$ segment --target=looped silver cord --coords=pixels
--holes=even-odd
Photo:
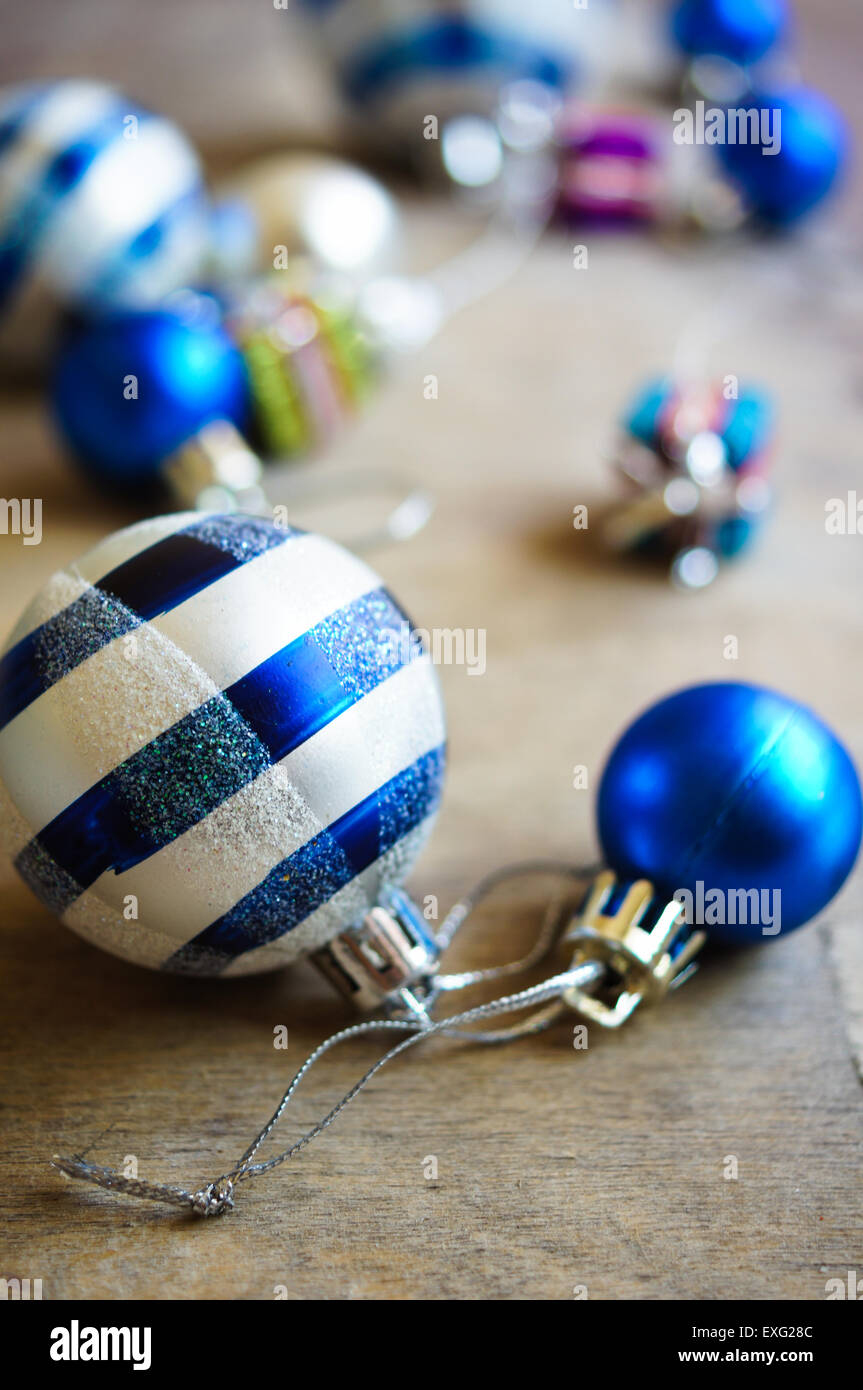
[[[601,978],[602,967],[593,962],[565,972],[535,986],[425,1026],[418,1020],[372,1020],[351,1026],[328,1038],[308,1057],[294,1077],[274,1113],[235,1166],[219,1178],[194,1191],[125,1177],[111,1169],[90,1163],[79,1156],[53,1156],[51,1165],[70,1177],[134,1197],[187,1208],[197,1215],[220,1215],[233,1207],[233,1191],[239,1183],[264,1174],[288,1160],[323,1133],[383,1067],[407,1050],[435,1035],[465,1037],[464,1029],[473,1022],[554,1000],[550,1007],[531,1020],[527,1032],[537,1032],[553,1023],[567,1008],[561,1001],[562,992],[575,985],[583,987]],[[251,1163],[255,1153],[280,1121],[298,1086],[314,1064],[328,1051],[340,1043],[377,1031],[404,1032],[411,1034],[381,1056],[323,1118],[285,1150],[265,1162]],[[472,1042],[495,1043],[510,1040],[513,1030],[466,1034]]]
[[[586,989],[603,978],[603,966],[589,961],[540,983],[436,1021],[411,1017],[372,1019],[352,1024],[327,1038],[309,1055],[290,1082],[274,1112],[233,1168],[195,1190],[128,1177],[78,1156],[53,1155],[52,1165],[69,1177],[136,1198],[182,1207],[199,1216],[221,1215],[233,1208],[235,1187],[271,1170],[294,1156],[325,1131],[381,1069],[410,1048],[436,1035],[496,1046],[550,1027],[568,1009],[562,1000],[563,991],[575,985]],[[298,1087],[318,1060],[338,1045],[376,1032],[409,1034],[378,1058],[325,1116],[283,1151],[266,1161],[253,1163],[256,1153],[281,1120]],[[437,937],[447,945],[477,906],[501,883],[537,872],[556,874],[570,881],[582,881],[591,871],[552,861],[535,861],[494,872],[449,912]],[[486,970],[441,978],[448,990],[463,988],[535,965],[550,953],[568,913],[553,903],[546,912],[541,930],[532,950],[519,960]],[[488,1030],[472,1030],[472,1024],[531,1007],[531,1017],[510,1027]]]

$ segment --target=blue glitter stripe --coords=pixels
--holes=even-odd
[[[62,910],[106,871],[123,872],[142,862],[197,824],[229,798],[359,700],[420,652],[419,646],[391,640],[408,619],[382,589],[365,596],[333,614],[222,693],[215,696],[144,747],[68,806],[26,848],[18,867],[33,862],[61,870],[72,893]]]
[[[410,630],[409,619],[386,591],[379,589],[338,610],[229,688],[225,695],[267,747],[274,762],[279,761],[396,672],[420,652],[420,646],[411,643],[408,651],[397,639],[404,625]]]
[[[521,78],[536,80],[558,89],[565,87],[570,79],[570,68],[546,50],[503,30],[486,29],[463,18],[452,17],[436,19],[386,35],[367,47],[343,66],[342,79],[347,94],[357,104],[372,98],[383,88],[392,87],[422,72],[459,72],[480,68],[502,68]]]
[[[10,224],[0,251],[0,308],[13,291],[28,264],[34,257],[38,243],[60,203],[81,184],[97,159],[116,140],[123,138],[122,119],[126,114],[117,103],[89,130],[83,133],[50,160],[40,180],[10,217]],[[134,114],[144,119],[143,113],[132,110]]]
[[[98,580],[96,586],[25,637],[0,658],[0,730],[54,684],[106,644],[148,620],[173,609],[241,565],[299,533],[250,517],[230,516],[206,516],[145,549]]]
[[[258,886],[165,962],[164,969],[194,973],[205,961],[209,971],[227,967],[238,956],[277,939],[293,929],[382,856],[429,815],[439,803],[445,762],[444,746],[428,752],[276,866]]]
[[[55,914],[60,915],[79,897],[84,889],[54,861],[37,840],[33,840],[20,852],[15,861],[15,867],[17,871],[39,900]]]

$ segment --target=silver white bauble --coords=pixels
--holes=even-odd
[[[188,513],[147,521],[117,533],[49,581],[24,614],[0,659],[0,818],[6,854],[44,903],[87,940],[132,962],[180,973],[232,975],[272,970],[314,950],[362,918],[384,889],[402,882],[428,834],[439,803],[444,765],[444,718],[435,667],[403,612],[364,563],[329,540],[247,516]]]
[[[300,153],[274,155],[255,162],[218,192],[222,217],[233,205],[251,221],[251,257],[246,256],[245,271],[267,271],[279,266],[282,252],[286,250],[289,260],[300,256],[318,270],[331,271],[361,281],[394,265],[400,245],[400,221],[394,200],[378,180],[350,163],[322,154]]]

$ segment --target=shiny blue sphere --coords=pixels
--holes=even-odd
[[[677,45],[689,56],[719,56],[742,66],[759,61],[786,33],[789,26],[789,8],[784,0],[681,0],[673,8],[671,16],[672,35]]]
[[[843,119],[829,100],[814,90],[799,87],[778,92],[755,92],[740,104],[748,110],[754,107],[769,114],[765,143],[743,143],[716,145],[716,153],[726,173],[741,192],[749,208],[762,223],[778,227],[790,226],[819,204],[836,183],[848,155],[848,136]],[[777,149],[772,154],[769,149],[769,140],[775,132]]]
[[[735,890],[766,892],[780,907],[781,934],[786,934],[815,916],[841,888],[857,857],[863,829],[863,807],[857,773],[849,755],[831,731],[809,709],[781,694],[746,684],[718,683],[686,688],[652,706],[627,729],[611,753],[603,775],[598,801],[598,830],[605,860],[621,879],[647,878],[669,899],[680,890],[702,897],[716,890],[727,896]],[[713,937],[739,942],[769,939],[760,922],[732,923],[730,911],[721,925],[704,922]]]
[[[249,409],[249,388],[243,356],[213,316],[160,310],[120,312],[90,322],[72,332],[60,352],[51,387],[52,406],[67,442],[86,469],[100,481],[117,487],[136,488],[156,479],[163,461],[208,423],[221,418],[243,429]]]

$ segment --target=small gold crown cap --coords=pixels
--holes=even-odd
[[[575,948],[574,965],[597,960],[606,966],[607,978],[598,995],[573,985],[563,993],[567,1004],[588,1019],[610,1029],[624,1024],[641,1002],[654,1002],[689,978],[697,967],[692,960],[707,938],[703,931],[691,931],[686,922],[683,905],[674,899],[662,906],[652,882],[642,879],[622,887],[611,870],[603,870],[594,880],[583,907],[564,936],[564,941]]]

